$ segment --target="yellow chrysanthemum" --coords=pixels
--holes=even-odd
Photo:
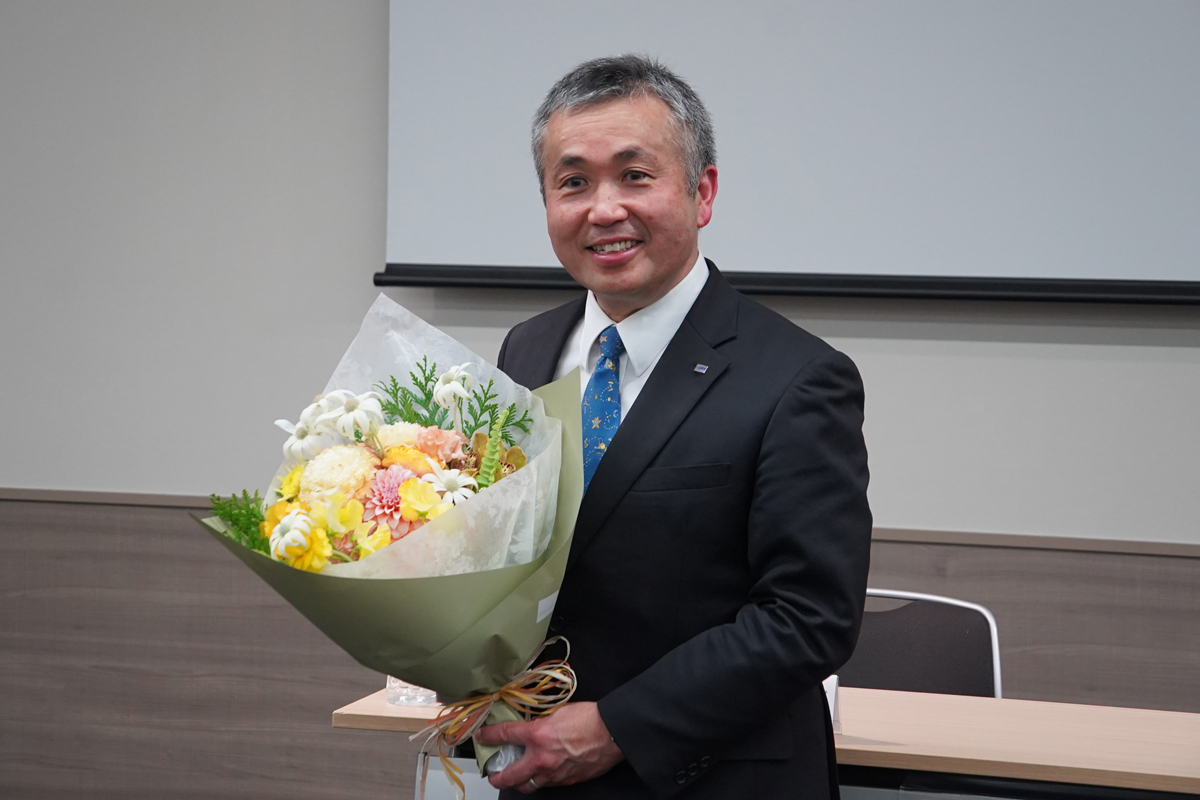
[[[301,476],[304,470],[304,464],[299,464],[292,469],[282,480],[279,492],[281,499],[287,501],[295,501],[299,495]]]
[[[270,540],[271,557],[276,560],[305,571],[320,572],[327,564],[333,548],[324,529],[314,526],[310,516],[298,505],[284,517],[271,531]]]
[[[401,516],[410,521],[421,519],[433,519],[451,508],[451,504],[443,503],[432,484],[414,478],[404,482],[398,489],[398,493],[401,499]]]
[[[418,477],[431,473],[432,469],[427,461],[428,455],[415,447],[393,447],[386,450],[382,465],[385,469],[395,464],[405,467]],[[445,466],[439,460],[439,466]]]
[[[320,572],[327,566],[329,557],[332,553],[333,549],[325,530],[321,528],[314,528],[308,536],[308,547],[300,554],[287,562],[295,568],[312,572]]]
[[[338,493],[350,498],[361,499],[366,496],[379,464],[379,459],[365,447],[352,445],[339,445],[328,448],[320,453],[305,466],[300,479],[299,500],[312,508],[319,506],[331,495]]]
[[[284,500],[276,503],[269,507],[264,516],[264,521],[259,524],[260,535],[264,538],[269,538],[274,529],[287,514],[293,510],[301,507],[300,504]]]

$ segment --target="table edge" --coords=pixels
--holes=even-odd
[[[1200,778],[1183,776],[1013,761],[1001,761],[955,756],[946,756],[862,749],[849,745],[837,744],[835,737],[837,763],[844,765],[895,769],[1027,780],[1192,794],[1200,795]]]

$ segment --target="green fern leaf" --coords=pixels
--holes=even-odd
[[[251,549],[265,554],[269,552],[269,541],[260,535],[259,524],[264,521],[263,502],[257,491],[252,495],[243,490],[240,498],[234,494],[226,500],[215,494],[209,496],[212,513],[225,523],[230,538]]]

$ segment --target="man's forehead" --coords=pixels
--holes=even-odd
[[[658,147],[675,145],[675,122],[666,104],[655,96],[639,96],[634,98],[617,98],[572,109],[561,109],[553,113],[548,120],[546,143],[557,153],[547,152],[547,156],[556,156],[553,167],[576,166],[593,161],[618,162],[655,157]]]
[[[648,122],[652,121],[658,126],[669,127],[674,121],[670,108],[666,102],[654,95],[637,95],[633,97],[616,97],[574,107],[557,109],[548,117],[548,124],[552,126],[556,124],[561,125],[567,121],[582,118],[587,118],[600,121],[623,117],[636,116]]]

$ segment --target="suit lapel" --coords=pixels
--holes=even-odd
[[[625,420],[621,424],[597,470],[582,501],[567,567],[575,562],[634,483],[686,418],[692,409],[729,366],[729,360],[713,348],[736,335],[736,312],[738,295],[712,265],[708,282],[658,362]],[[705,372],[696,372],[697,365],[708,366]]]
[[[502,368],[508,376],[518,383],[531,389],[539,387],[552,382],[566,342],[584,312],[585,297],[550,311],[530,322],[537,322],[536,327],[524,334],[519,346],[510,348]]]

